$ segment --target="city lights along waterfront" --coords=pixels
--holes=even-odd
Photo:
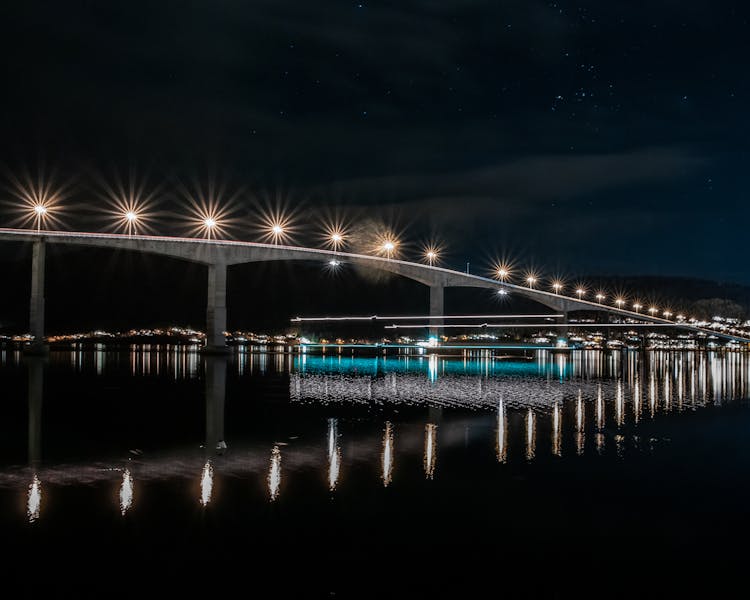
[[[429,251],[426,264],[393,259],[395,244],[389,239],[375,249],[380,255],[355,254],[338,250],[341,234],[334,234],[334,250],[230,240],[214,240],[211,234],[217,223],[209,216],[204,238],[181,238],[134,235],[55,231],[0,229],[0,241],[29,242],[33,243],[30,308],[31,351],[40,351],[44,343],[44,314],[45,246],[50,243],[126,250],[172,257],[208,265],[206,333],[205,352],[222,352],[226,350],[225,333],[227,327],[226,284],[229,265],[266,261],[317,261],[334,268],[349,264],[388,272],[417,281],[429,287],[429,322],[425,328],[429,329],[431,337],[436,339],[440,329],[451,327],[444,324],[444,290],[451,287],[463,287],[491,289],[504,296],[512,294],[532,300],[555,311],[562,327],[567,329],[570,313],[581,311],[614,315],[622,320],[614,328],[623,324],[632,329],[646,325],[656,329],[662,326],[746,344],[750,339],[740,327],[716,330],[700,323],[698,319],[651,305],[646,312],[638,301],[625,309],[623,296],[617,296],[612,304],[604,304],[605,294],[597,292],[594,300],[583,299],[587,290],[579,285],[572,297],[561,292],[562,284],[556,279],[550,292],[534,288],[539,278],[528,276],[524,286],[510,282],[508,269],[502,265],[495,269],[496,278],[479,276],[435,266],[435,252]],[[281,230],[281,226],[273,224],[272,231],[274,235]]]

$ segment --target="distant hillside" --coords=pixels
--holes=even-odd
[[[668,307],[675,311],[683,311],[690,316],[709,318],[718,315],[727,317],[750,318],[750,286],[731,283],[724,283],[702,279],[681,277],[637,276],[625,277],[592,276],[583,279],[591,284],[593,294],[600,287],[610,293],[621,293],[632,301],[637,298],[646,305],[652,303],[660,307]]]

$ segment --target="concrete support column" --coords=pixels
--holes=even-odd
[[[211,453],[222,454],[227,447],[224,438],[224,425],[227,359],[223,357],[210,356],[205,358],[205,385],[206,407],[206,452]]]
[[[227,311],[226,306],[226,278],[227,266],[223,263],[208,264],[208,285],[207,308],[206,343],[204,351],[211,353],[223,353],[227,352],[225,336]]]
[[[41,351],[44,349],[44,328],[45,306],[44,290],[45,286],[45,243],[41,240],[33,242],[31,287],[30,306],[30,332],[33,337],[33,341],[31,349],[32,354],[34,350]]]
[[[444,286],[439,284],[430,286],[430,300],[429,313],[430,317],[439,316],[444,316]],[[430,337],[438,337],[442,332],[442,328],[436,327],[443,324],[443,319],[430,319],[430,324],[429,333]]]
[[[569,339],[569,331],[567,326],[569,322],[569,314],[567,310],[562,312],[563,316],[561,322],[566,326],[558,328],[558,337],[566,340],[567,342]]]

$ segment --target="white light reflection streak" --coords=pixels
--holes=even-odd
[[[328,456],[329,460],[335,451],[336,447],[337,437],[337,419],[333,418],[328,418]]]
[[[330,491],[334,491],[337,485],[340,473],[341,451],[337,444],[338,433],[337,432],[337,419],[333,418],[328,418],[328,482]]]
[[[497,432],[496,449],[498,462],[505,463],[507,456],[507,439],[506,435],[507,423],[505,408],[503,400],[501,398],[498,403],[497,416]]]
[[[120,508],[122,516],[126,514],[132,505],[133,499],[133,479],[129,469],[126,468],[123,473],[123,476],[119,494]]]
[[[329,458],[328,481],[330,491],[334,491],[338,483],[340,472],[341,452],[339,447],[336,447]]]
[[[428,423],[425,427],[425,437],[424,460],[423,460],[426,479],[433,479],[436,463],[437,441],[436,437],[437,431],[437,424]]]
[[[535,457],[535,417],[533,412],[530,408],[527,413],[526,426],[526,459],[531,460]]]
[[[435,354],[430,354],[428,361],[428,375],[430,382],[434,382],[437,380],[438,372],[438,356]]]
[[[638,423],[640,419],[641,409],[641,394],[640,383],[638,375],[636,373],[633,395],[633,410],[635,422]]]
[[[552,417],[552,453],[557,456],[561,456],[561,411],[559,403],[556,402],[553,408]]]
[[[268,478],[269,492],[271,501],[275,501],[278,497],[281,480],[281,454],[278,446],[274,446],[272,450]]]
[[[34,475],[32,482],[28,487],[27,514],[28,520],[31,524],[39,518],[40,514],[41,500],[42,494],[40,481],[36,475]]]
[[[624,422],[624,399],[623,395],[622,382],[618,380],[616,391],[616,420],[618,426],[622,426]]]
[[[604,403],[602,395],[601,386],[599,386],[597,396],[596,406],[597,414],[597,431],[595,438],[597,451],[601,454],[604,448],[605,437],[602,431],[604,427],[605,421]]]
[[[576,411],[576,437],[577,455],[583,455],[584,451],[585,437],[584,433],[585,419],[585,407],[582,396],[581,390],[579,390]]]
[[[213,485],[213,468],[210,460],[208,460],[203,467],[201,478],[201,491],[200,502],[203,506],[207,506],[211,500]]]
[[[382,476],[384,487],[387,487],[390,483],[392,479],[394,442],[392,426],[390,422],[386,422],[383,440],[382,464],[383,472]]]
[[[655,414],[657,401],[656,390],[656,383],[655,378],[653,373],[651,373],[650,382],[650,394],[649,392],[650,412],[652,419]]]

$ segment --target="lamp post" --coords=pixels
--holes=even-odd
[[[215,218],[209,216],[209,217],[204,218],[203,223],[203,227],[206,233],[207,239],[211,240],[213,236],[213,233],[217,226],[217,222]]]
[[[41,225],[43,218],[47,216],[48,208],[43,204],[39,203],[39,204],[34,205],[33,209],[35,214],[36,227],[38,234],[41,230]]]
[[[138,214],[133,210],[129,210],[125,212],[124,216],[126,227],[127,234],[132,237],[138,218]]]

